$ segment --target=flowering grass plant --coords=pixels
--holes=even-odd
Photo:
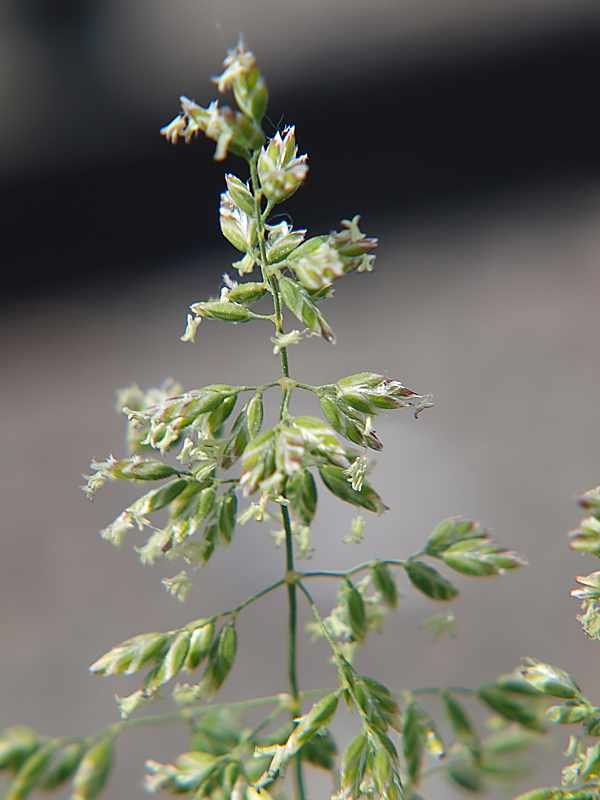
[[[349,540],[361,540],[365,513],[382,516],[387,507],[369,478],[369,452],[383,448],[373,425],[377,415],[404,409],[416,416],[432,405],[431,396],[406,387],[400,380],[367,370],[316,387],[300,381],[291,368],[290,350],[313,336],[331,344],[336,338],[323,310],[338,281],[354,273],[362,281],[373,270],[377,239],[363,233],[358,215],[343,221],[335,232],[314,234],[271,219],[274,211],[304,185],[309,159],[298,151],[294,126],[267,138],[262,128],[269,94],[253,54],[241,44],[229,52],[216,82],[218,93],[233,95],[235,109],[215,100],[205,107],[182,96],[180,113],[160,131],[170,143],[193,142],[201,133],[215,142],[215,160],[237,157],[241,175],[227,173],[220,201],[220,229],[237,254],[217,297],[191,303],[182,340],[191,345],[210,321],[262,325],[280,368],[269,383],[249,386],[217,383],[187,390],[172,381],[145,392],[135,385],[118,393],[118,406],[127,417],[129,453],[94,462],[83,491],[91,498],[106,482],[125,481],[140,487],[142,494],[101,531],[102,538],[120,547],[137,531],[145,537],[135,546],[142,563],[179,562],[178,572],[162,584],[177,599],[185,602],[196,570],[206,565],[219,548],[233,546],[238,525],[277,519],[286,560],[274,581],[233,607],[168,631],[139,633],[98,658],[90,669],[99,676],[128,675],[137,680],[132,694],[117,699],[120,719],[103,731],[77,738],[41,735],[26,727],[12,727],[0,734],[0,767],[8,776],[6,800],[19,800],[34,792],[70,786],[73,800],[94,800],[107,783],[120,733],[134,727],[176,720],[189,730],[189,749],[171,761],[147,760],[147,790],[222,800],[268,800],[274,798],[308,799],[306,771],[317,768],[331,772],[331,796],[340,800],[416,798],[429,774],[440,773],[465,791],[484,791],[493,779],[522,774],[521,758],[551,721],[583,724],[589,735],[600,735],[600,711],[585,700],[575,682],[562,670],[536,662],[477,687],[388,687],[354,667],[354,652],[397,606],[399,578],[434,602],[448,603],[459,593],[447,573],[479,577],[502,575],[523,565],[521,557],[495,543],[478,522],[456,518],[443,520],[428,534],[419,553],[370,560],[346,570],[298,570],[297,557],[312,551],[310,531],[317,513],[319,492],[327,492],[357,509]],[[271,696],[221,703],[214,699],[239,658],[236,635],[247,607],[274,591],[287,596],[287,675]],[[335,669],[334,685],[304,692],[298,670],[298,603],[306,603],[312,614],[311,633],[327,641]],[[594,784],[590,795],[558,787],[530,797],[596,797],[600,744],[591,753],[579,741],[570,748],[576,760],[566,777]],[[579,579],[585,627],[597,637],[598,573]],[[600,553],[600,506],[596,493],[586,499],[595,512],[574,540],[576,548]],[[335,714],[343,704],[352,711],[356,727],[350,744],[340,754],[332,730]],[[312,598],[311,585],[322,579],[339,583],[336,606],[325,614]],[[158,695],[172,690],[175,710],[161,715],[138,713]],[[292,404],[297,391],[311,394],[321,412],[318,416],[295,415]],[[279,412],[274,420],[264,418],[263,395],[279,392]],[[439,635],[452,627],[451,612],[434,615],[428,626]],[[469,706],[478,705],[492,713],[492,729],[482,730]],[[254,726],[243,721],[249,711],[262,714]],[[545,713],[549,696],[562,699]]]

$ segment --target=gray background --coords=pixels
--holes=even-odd
[[[598,697],[597,645],[586,640],[575,620],[576,604],[567,596],[574,575],[594,569],[593,559],[580,560],[568,551],[565,532],[580,519],[573,497],[599,480],[596,447],[598,424],[597,314],[600,285],[600,187],[590,181],[572,185],[533,186],[473,212],[408,223],[392,208],[373,214],[361,207],[367,232],[380,236],[381,246],[375,273],[345,278],[326,311],[339,339],[334,349],[314,338],[290,352],[293,376],[316,384],[362,369],[381,371],[435,397],[437,406],[415,422],[404,411],[384,416],[377,426],[385,444],[373,478],[391,509],[384,517],[369,519],[364,545],[343,545],[353,512],[322,493],[311,567],[340,568],[376,555],[401,558],[418,549],[432,526],[446,515],[461,514],[481,520],[500,540],[526,556],[531,566],[507,578],[458,580],[462,596],[452,605],[458,618],[459,638],[434,643],[419,626],[437,607],[404,585],[400,609],[387,618],[382,636],[373,635],[358,665],[394,688],[436,684],[475,685],[515,666],[522,656],[533,655],[572,670],[592,697]],[[123,486],[110,485],[89,505],[77,487],[90,459],[122,451],[122,425],[113,412],[113,389],[133,381],[148,387],[171,375],[190,387],[216,381],[239,383],[269,380],[278,368],[262,324],[237,328],[203,323],[196,346],[179,342],[187,304],[212,294],[232,254],[214,231],[214,246],[191,259],[166,259],[160,271],[103,286],[101,276],[70,291],[15,300],[0,319],[3,348],[0,467],[3,527],[0,567],[0,727],[20,721],[47,733],[89,733],[117,718],[112,694],[135,689],[136,681],[98,680],[85,669],[102,652],[134,633],[176,626],[232,605],[282,573],[283,553],[272,546],[267,527],[249,525],[200,572],[185,607],[163,592],[159,578],[179,570],[171,564],[143,569],[129,547],[118,553],[96,535],[130,498]],[[271,9],[263,2],[251,16],[233,3],[214,3],[215,20],[202,32],[213,55],[215,31],[245,27],[281,77],[302,57],[304,41],[322,58],[331,44],[326,33],[342,13],[350,31],[363,25],[366,11],[320,3],[322,26],[309,11],[278,10],[270,39],[260,35],[260,22]],[[372,46],[385,47],[384,35],[411,38],[413,29],[435,41],[454,24],[463,29],[515,24],[508,4],[476,3],[421,4],[379,2],[358,57],[373,58]],[[240,656],[223,696],[237,698],[283,690],[285,619],[281,596],[271,596],[242,615]],[[144,61],[137,88],[150,89],[161,58],[171,58],[166,23],[178,24],[178,35],[207,20],[192,3],[172,3],[173,17],[160,2],[144,4],[144,32],[134,25],[140,3],[105,4],[115,17],[110,67],[117,69],[119,36],[152,35],[153,62],[135,50],[126,57]],[[106,797],[140,797],[144,757],[174,757],[186,744],[179,730],[173,728],[123,735],[118,766]],[[301,642],[302,686],[331,685],[334,676],[325,646]],[[550,23],[577,3],[527,3],[532,16],[542,10]],[[547,783],[558,779],[557,759],[549,754],[537,780]],[[314,589],[324,611],[332,605],[334,585],[316,583]],[[277,32],[299,23],[296,43],[288,48]],[[318,204],[320,175],[313,173],[309,190]],[[164,79],[187,74],[184,61]],[[326,782],[314,783],[316,796],[326,796]],[[294,408],[317,409],[299,397]]]

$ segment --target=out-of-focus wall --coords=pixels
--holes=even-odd
[[[573,670],[592,696],[598,693],[596,644],[586,641],[574,619],[577,607],[567,594],[573,575],[587,567],[567,550],[565,531],[579,519],[572,497],[598,480],[595,434],[599,421],[600,376],[596,366],[600,192],[582,191],[526,196],[495,208],[495,213],[414,228],[391,216],[371,220],[370,229],[381,235],[381,253],[375,273],[345,278],[327,312],[340,340],[334,349],[314,339],[291,351],[292,374],[319,383],[363,368],[380,370],[436,397],[437,406],[415,422],[403,411],[384,416],[378,428],[386,444],[373,477],[391,508],[385,516],[368,520],[366,542],[358,547],[341,543],[353,514],[321,491],[320,516],[314,531],[314,567],[346,566],[375,554],[399,558],[417,549],[436,520],[451,514],[471,515],[485,522],[502,542],[515,547],[532,562],[528,568],[500,579],[459,580],[458,639],[433,644],[419,625],[436,608],[405,586],[399,611],[390,615],[381,636],[374,635],[360,666],[396,688],[440,683],[476,684],[512,667],[530,653]],[[4,552],[0,564],[1,726],[18,720],[47,732],[86,733],[115,720],[114,691],[123,693],[137,681],[100,680],[86,673],[86,665],[113,644],[137,632],[171,627],[231,605],[281,573],[283,554],[272,546],[268,526],[248,525],[237,532],[235,543],[197,574],[196,587],[183,608],[161,590],[159,578],[177,571],[176,564],[143,569],[129,549],[139,536],[133,532],[123,552],[116,552],[95,533],[120,510],[129,495],[118,484],[106,487],[91,506],[78,490],[78,477],[91,458],[120,452],[121,428],[112,411],[112,390],[133,380],[151,386],[171,373],[189,387],[219,380],[240,383],[269,378],[278,368],[261,325],[235,329],[207,321],[196,345],[179,343],[186,304],[213,291],[228,254],[224,245],[190,263],[165,263],[161,274],[114,293],[82,290],[64,302],[22,304],[0,321],[4,345],[1,461]],[[239,659],[224,696],[240,698],[284,687],[283,620],[281,598],[270,597],[243,614]],[[170,729],[126,735],[108,797],[141,797],[142,756],[173,756],[186,745],[180,731]],[[302,641],[302,685],[312,688],[335,680],[325,647]],[[334,599],[329,584],[314,589],[324,611]],[[546,762],[541,780],[548,783],[557,776],[556,759]]]
[[[382,240],[375,273],[346,277],[326,310],[339,338],[335,349],[313,338],[290,352],[293,374],[316,384],[365,368],[381,371],[436,397],[436,407],[415,421],[402,411],[382,417],[377,427],[386,445],[373,477],[391,508],[384,517],[368,520],[365,544],[343,545],[353,512],[321,493],[312,566],[342,567],[374,556],[402,557],[418,549],[434,523],[453,513],[476,517],[532,562],[527,569],[499,580],[459,580],[458,639],[433,643],[420,625],[435,608],[404,585],[402,601],[358,663],[394,688],[439,683],[479,684],[531,654],[573,670],[592,697],[600,695],[596,672],[597,647],[580,632],[568,591],[574,575],[587,567],[567,549],[566,532],[579,518],[572,497],[599,480],[596,440],[600,378],[596,359],[600,201],[593,99],[599,5],[585,0],[480,0],[275,3],[271,0],[143,0],[10,0],[0,8],[0,96],[5,112],[0,130],[0,167],[3,280],[17,288],[1,298],[0,493],[3,526],[0,565],[0,728],[21,721],[49,734],[87,734],[117,718],[112,694],[133,691],[137,680],[98,680],[85,668],[112,645],[140,631],[170,628],[229,606],[281,574],[283,555],[272,543],[269,526],[248,525],[200,572],[188,603],[181,607],[160,587],[160,578],[178,571],[177,564],[143,569],[129,546],[118,553],[96,535],[132,497],[119,485],[107,486],[90,506],[77,487],[91,459],[123,451],[122,422],[113,413],[113,389],[135,381],[149,387],[171,375],[190,387],[216,381],[237,383],[271,379],[278,369],[265,328],[203,323],[196,346],[179,342],[188,303],[213,295],[233,255],[214,224],[222,177],[205,142],[174,149],[159,139],[158,126],[176,112],[176,96],[184,92],[206,101],[225,49],[244,31],[268,77],[273,97],[271,126],[293,119],[312,161],[308,186],[288,204],[297,226],[316,221],[327,231],[341,214],[363,213],[366,230]],[[272,596],[244,612],[238,663],[223,696],[237,698],[285,689],[284,620],[281,598]],[[127,734],[107,798],[142,797],[143,757],[173,757],[187,745],[177,726]],[[312,688],[335,680],[325,647],[302,641],[302,685]],[[540,760],[540,782],[557,780],[556,749]],[[330,584],[314,587],[324,611],[334,602]],[[312,797],[328,797],[326,780],[315,778]],[[294,398],[294,409],[316,410],[306,398]],[[337,725],[343,742],[352,728]]]
[[[301,84],[317,80],[344,81],[350,72],[376,74],[391,61],[426,60],[449,49],[494,48],[499,42],[527,35],[541,36],[577,21],[594,25],[600,20],[597,4],[590,0],[382,0],[367,3],[311,0],[282,3],[269,0],[79,0],[7,0],[0,9],[0,95],[5,111],[0,138],[0,174],[51,167],[62,161],[66,166],[105,156],[108,148],[127,152],[131,146],[117,120],[143,115],[150,121],[166,112],[161,98],[201,90],[204,76],[215,72],[224,52],[242,32],[260,57],[275,87],[290,81]]]

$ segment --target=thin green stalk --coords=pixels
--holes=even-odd
[[[316,393],[321,387],[303,383],[295,381],[295,387],[312,393]]]
[[[110,726],[108,730],[114,733],[119,733],[130,728],[147,726],[193,719],[215,711],[224,710],[247,710],[273,704],[281,705],[284,701],[285,694],[279,693],[272,695],[238,701],[219,703],[205,704],[195,707],[188,707],[175,711],[162,714],[148,715],[131,719],[123,720]],[[328,693],[331,689],[315,689],[302,692],[301,697],[306,699],[319,697]],[[96,735],[101,737],[105,730]]]
[[[283,318],[279,288],[277,277],[268,273],[268,264],[266,252],[264,223],[265,219],[261,211],[261,194],[257,169],[257,163],[258,153],[249,160],[251,180],[255,204],[255,213],[257,228],[261,272],[264,280],[270,287],[273,298],[275,314],[275,327],[278,334],[283,333]],[[287,348],[282,347],[279,354],[283,376],[289,379],[289,368]]]
[[[247,607],[263,597],[288,583],[286,577],[272,583],[248,597],[244,601],[229,609],[214,614],[205,621],[208,622],[214,622],[225,617],[231,616],[235,616]],[[198,621],[191,622],[189,628],[198,627]],[[181,629],[175,629],[169,633],[176,633]]]
[[[265,391],[266,389],[273,388],[279,385],[279,381],[273,381],[268,383],[257,385],[248,385],[235,387],[235,392],[237,393],[248,392]]]
[[[394,559],[385,559],[387,560],[371,561],[364,562],[344,571],[326,571],[322,570],[316,571],[312,571],[301,573],[301,578],[345,578],[365,570],[372,568],[375,563],[380,563],[391,566],[404,566],[407,561]]]
[[[287,582],[285,579],[280,579],[252,595],[242,602],[233,608],[215,615],[211,619],[215,619],[226,616],[235,615],[254,602],[278,588]]]
[[[449,692],[453,694],[477,695],[477,689],[473,689],[464,687],[459,687],[452,686],[448,687],[421,687],[409,690],[411,694],[420,695],[441,695],[445,692]]]
[[[298,702],[300,696],[297,669],[297,595],[295,582],[289,581],[287,587],[288,595],[288,678],[292,695]],[[294,571],[293,542],[289,513],[286,506],[282,506],[282,516],[286,537],[286,570],[288,575],[292,575]],[[299,800],[304,800],[305,792],[301,757],[299,753],[294,760],[296,789]]]
[[[245,738],[247,741],[252,742],[258,734],[271,724],[283,711],[282,705],[281,704],[277,706],[252,729]]]
[[[261,268],[263,279],[270,287],[274,305],[274,323],[277,334],[283,334],[283,316],[279,285],[277,276],[273,274],[269,275],[265,241],[265,221],[268,216],[269,204],[263,215],[261,208],[261,193],[257,169],[257,154],[249,160],[251,181],[255,204],[255,212]],[[297,592],[295,582],[288,580],[287,584],[288,600],[288,678],[291,695],[294,699],[296,708],[292,710],[292,718],[297,715],[300,705],[300,697],[297,667],[297,640],[298,636],[297,611]],[[291,522],[287,506],[281,505],[282,520],[285,533],[286,565],[286,576],[294,575],[294,564],[293,541]],[[306,800],[306,794],[301,757],[299,753],[294,760],[295,797],[299,800]],[[279,417],[280,421],[286,419],[291,392],[291,381],[281,380],[282,398]],[[283,379],[290,379],[287,348],[282,347],[279,352],[281,368]]]
[[[305,596],[308,602],[312,612],[322,631],[324,636],[331,648],[335,661],[339,668],[342,676],[347,662],[329,631],[314,599],[309,591],[300,580],[298,582],[298,587]],[[371,724],[362,707],[356,695],[353,687],[350,683],[346,683],[346,688],[354,703],[355,707],[367,729],[371,729]]]
[[[331,648],[336,661],[341,661],[342,656],[336,643],[329,631],[314,599],[309,591],[300,580],[297,584],[300,590],[305,596],[316,620],[321,628],[324,636]]]

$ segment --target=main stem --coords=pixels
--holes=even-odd
[[[288,677],[290,692],[294,700],[294,709],[291,717],[296,717],[300,709],[300,696],[297,665],[297,631],[298,627],[297,592],[295,581],[289,579],[294,573],[295,568],[294,563],[293,540],[291,522],[287,506],[281,505],[281,513],[285,536],[286,567],[288,604]],[[255,204],[255,213],[262,275],[264,280],[270,287],[274,304],[276,334],[283,334],[283,318],[279,284],[276,275],[269,275],[265,243],[265,233],[261,205],[261,193],[257,171],[257,153],[250,161],[251,181]],[[301,756],[297,754],[294,761],[295,800],[306,800],[306,794]],[[282,399],[279,417],[280,421],[286,417],[289,399],[290,387],[282,383]],[[282,377],[289,380],[289,365],[287,349],[283,346],[280,350],[280,358]]]

